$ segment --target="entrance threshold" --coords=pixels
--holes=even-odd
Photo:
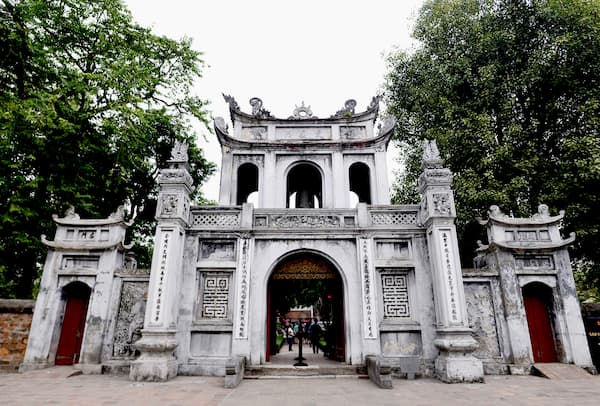
[[[304,344],[302,350],[304,361],[308,366],[294,366],[298,361],[298,344],[293,344],[293,351],[289,351],[287,345],[283,346],[278,354],[271,356],[270,362],[256,366],[246,366],[244,378],[271,377],[317,376],[321,377],[328,376],[357,376],[366,375],[366,368],[361,365],[349,365],[345,363],[327,359],[321,351],[317,354],[314,354],[310,345]]]

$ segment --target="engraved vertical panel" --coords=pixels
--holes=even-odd
[[[361,282],[363,301],[363,318],[365,339],[377,339],[377,329],[375,323],[376,318],[375,309],[376,308],[373,289],[373,283],[370,240],[362,237],[359,241],[359,246],[361,262],[360,271],[361,269]]]
[[[152,309],[152,319],[153,323],[160,323],[162,319],[162,306],[166,289],[166,276],[168,261],[169,244],[172,232],[168,231],[163,231],[161,237],[159,249],[159,262],[157,280],[155,284],[156,288],[154,294],[154,299]]]
[[[235,338],[240,339],[247,339],[248,311],[249,278],[248,266],[250,243],[250,239],[246,238],[242,238],[239,244],[240,248],[240,252],[238,268],[239,275],[237,277],[237,288],[238,300],[237,313],[235,321]]]
[[[441,255],[442,261],[442,268],[443,272],[442,276],[444,280],[443,286],[446,288],[447,302],[449,310],[449,321],[454,324],[458,324],[461,321],[459,304],[460,303],[455,266],[455,258],[450,230],[439,230],[439,235],[442,251]]]

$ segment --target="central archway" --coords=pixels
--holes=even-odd
[[[345,361],[345,351],[344,289],[341,275],[333,264],[323,256],[309,252],[298,252],[290,255],[280,261],[275,267],[269,279],[267,287],[266,354],[266,361],[270,361],[271,357],[276,355],[282,346],[281,337],[278,333],[282,332],[286,323],[297,323],[308,322],[312,318],[317,318],[324,329],[320,346],[328,359],[336,361]],[[304,313],[290,311],[297,308],[305,308]]]

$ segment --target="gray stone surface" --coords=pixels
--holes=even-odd
[[[487,376],[485,384],[448,385],[432,379],[395,380],[393,389],[381,390],[367,379],[358,379],[354,377],[244,380],[235,390],[223,388],[224,377],[197,377],[179,376],[168,382],[131,382],[125,376],[83,375],[69,377],[74,371],[66,366],[47,369],[20,374],[0,374],[0,383],[3,404],[24,406],[49,404],[72,405],[196,405],[216,406],[293,405],[310,406],[314,405],[335,406],[362,405],[413,405],[444,406],[453,405],[548,406],[597,406],[600,395],[600,376],[595,376],[590,379],[557,381],[531,376]]]

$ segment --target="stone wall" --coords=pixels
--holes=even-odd
[[[24,357],[32,318],[35,300],[0,299],[0,371],[5,372],[16,372]]]

